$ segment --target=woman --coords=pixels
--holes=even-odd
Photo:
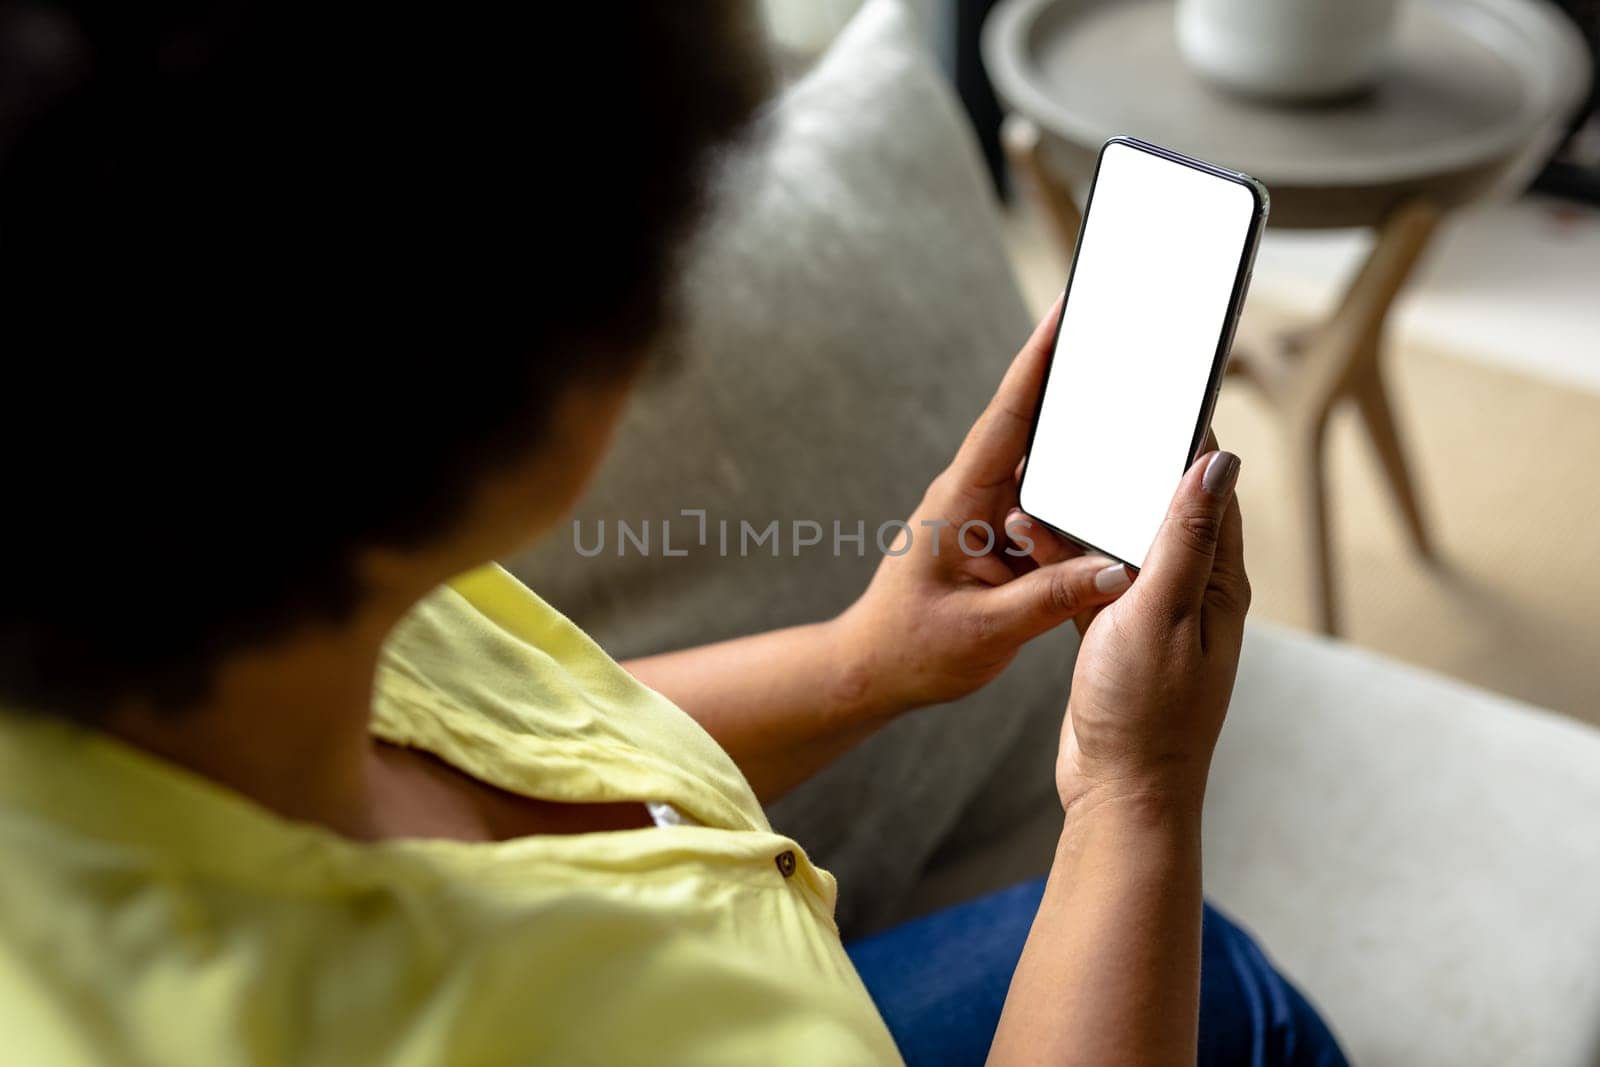
[[[950,533],[968,519],[1014,520],[1015,477],[1047,352],[1043,323],[910,523],[944,519],[942,548],[888,556],[859,602],[833,621],[619,665],[493,563],[558,521],[599,459],[649,346],[668,326],[671,252],[693,217],[707,154],[737,131],[761,90],[742,18],[732,5],[575,5],[519,16],[491,4],[371,13],[241,2],[159,6],[38,3],[0,7],[0,255],[16,413],[6,422],[12,571],[0,619],[0,1010],[9,1049],[20,1062],[862,1063],[954,1058],[969,1044],[996,1062],[1339,1062],[1325,1030],[1234,929],[1208,918],[1205,1045],[1197,1039],[1201,962],[1199,819],[1211,750],[1227,706],[1247,603],[1233,455],[1208,452],[1181,482],[1166,526],[1140,576],[1034,536],[1033,557],[966,555]],[[1086,627],[1056,770],[1064,830],[1049,883],[973,907],[993,952],[1036,910],[1026,942],[978,977],[1011,985],[1001,1015],[952,1027],[860,948],[871,997],[832,927],[833,880],[766,824],[758,799],[776,796],[897,715],[970,692],[998,674],[1024,642],[1076,616]],[[912,927],[892,964],[957,947],[926,932]]]

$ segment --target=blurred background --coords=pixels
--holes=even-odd
[[[1571,0],[1080,0],[916,0],[919,24],[980,141],[1002,208],[1012,265],[1033,312],[1041,315],[1063,286],[1094,149],[1110,134],[1129,133],[1256,175],[1273,191],[1273,220],[1258,260],[1231,374],[1214,421],[1219,440],[1246,459],[1241,486],[1257,617],[1329,634],[1511,696],[1600,724],[1600,203],[1600,118],[1591,74],[1600,34],[1600,3]],[[860,5],[856,0],[765,0],[768,26],[789,73],[803,72]]]

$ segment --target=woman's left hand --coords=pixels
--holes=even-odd
[[[1073,618],[1115,600],[1131,584],[1127,569],[1103,556],[1074,554],[1018,510],[1018,474],[1048,362],[1058,306],[1037,326],[949,467],[936,477],[861,598],[836,620],[857,682],[871,706],[893,711],[954,700],[983,686],[1005,669],[1025,642]]]

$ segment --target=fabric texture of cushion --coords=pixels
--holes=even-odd
[[[1516,1064],[1580,1067],[1600,1062],[1600,832],[1600,733],[1586,725],[1330,640],[1256,624],[1249,630],[1233,702],[1213,766],[1205,823],[1205,882],[1208,895],[1258,935],[1266,949],[1324,1010],[1354,1063],[1432,1067]]]
[[[1248,627],[1234,696],[1212,769],[1205,816],[1205,884],[1208,897],[1256,935],[1265,951],[1317,1004],[1354,1063],[1438,1067],[1521,1065],[1588,1067],[1600,1062],[1600,841],[1592,817],[1600,807],[1600,731],[1336,641],[1255,622]],[[935,909],[1045,872],[1061,818],[1041,810],[923,879],[908,904],[915,911]]]

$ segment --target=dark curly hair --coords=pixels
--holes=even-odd
[[[368,546],[418,546],[442,535],[485,475],[536,447],[555,401],[580,382],[624,375],[669,322],[673,254],[700,207],[708,154],[743,129],[766,86],[750,15],[726,2],[305,4],[281,0],[109,4],[85,2],[0,3],[0,359],[4,368],[5,574],[0,591],[0,702],[89,718],[130,696],[176,710],[202,697],[218,659],[306,624],[341,620],[361,599],[352,561]]]

